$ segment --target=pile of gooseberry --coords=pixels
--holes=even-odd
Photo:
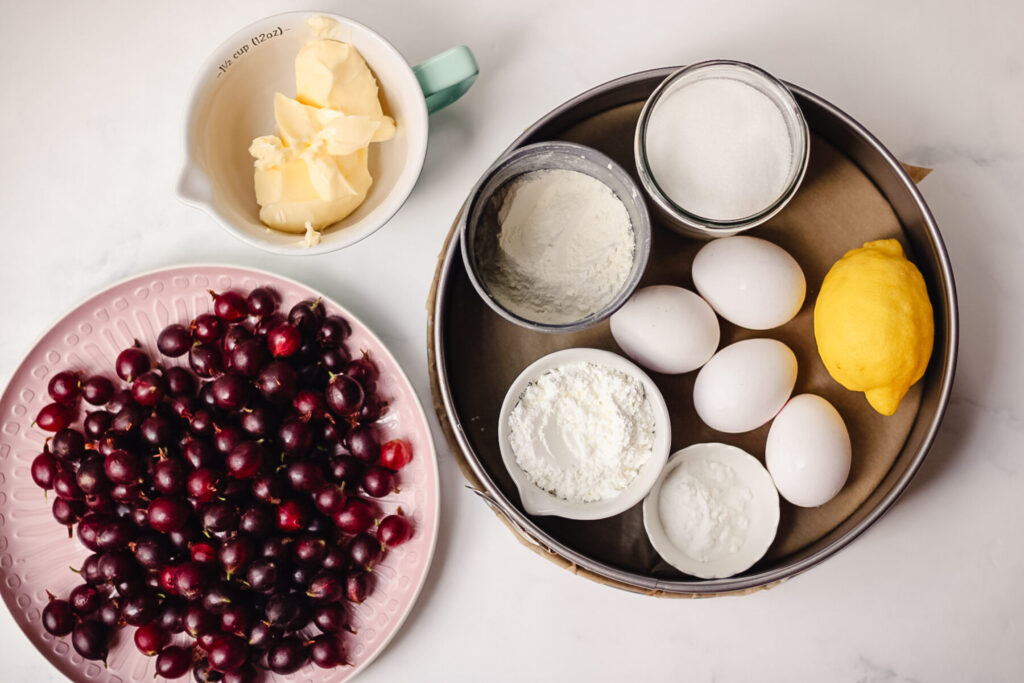
[[[384,515],[380,499],[397,490],[400,469],[413,457],[409,442],[398,438],[381,444],[379,420],[389,407],[378,391],[378,368],[366,352],[354,357],[347,343],[351,327],[343,317],[329,313],[320,299],[299,302],[283,315],[275,292],[261,286],[244,295],[238,291],[212,292],[212,312],[163,328],[156,343],[161,356],[188,359],[187,367],[155,359],[137,344],[119,353],[113,368],[118,380],[66,370],[54,375],[47,388],[53,401],[41,409],[34,424],[52,434],[30,468],[34,483],[53,495],[52,516],[92,552],[77,570],[83,582],[62,599],[52,595],[42,614],[43,627],[53,636],[68,637],[82,658],[105,661],[116,634],[125,626],[134,627],[133,643],[143,654],[156,657],[155,673],[169,679],[192,673],[196,681],[258,681],[265,670],[289,675],[311,662],[326,669],[347,664],[345,639],[352,638],[348,603],[360,603],[373,590],[372,570],[387,550],[408,541],[413,529],[400,508]]]

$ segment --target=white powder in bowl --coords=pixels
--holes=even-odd
[[[657,101],[649,116],[644,142],[650,172],[660,189],[681,208],[702,218],[719,221],[738,220],[757,214],[772,205],[785,191],[793,162],[792,141],[783,113],[770,97],[753,86],[731,78],[707,78],[670,90]]]
[[[608,304],[622,288],[632,268],[635,240],[629,214],[624,204],[607,185],[586,174],[570,170],[555,169],[528,172],[512,180],[497,197],[501,203],[497,213],[499,227],[496,239],[480,239],[481,274],[491,294],[506,309],[528,320],[549,324],[562,324],[578,321]]]
[[[578,362],[564,365],[548,371],[525,389],[509,416],[509,440],[517,463],[535,485],[561,498],[574,502],[593,502],[613,498],[632,483],[653,452],[655,423],[654,412],[643,386],[638,380],[618,370],[589,362]]]
[[[659,514],[666,534],[671,543],[689,557],[701,563],[710,563],[737,554],[747,541],[753,506],[753,494],[733,468],[724,463],[703,459],[691,459],[684,461],[671,472],[662,484],[659,501]]]

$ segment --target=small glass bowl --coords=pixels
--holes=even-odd
[[[504,318],[522,327],[541,332],[573,332],[587,328],[609,317],[625,303],[637,287],[647,265],[651,246],[651,227],[649,214],[640,189],[632,178],[619,164],[595,149],[574,143],[555,141],[531,144],[510,152],[486,171],[472,192],[460,219],[461,253],[469,279],[480,296],[492,309]],[[480,269],[477,243],[483,231],[499,231],[496,196],[502,188],[519,176],[534,170],[574,170],[590,176],[605,184],[624,205],[629,216],[634,237],[633,261],[628,276],[615,296],[601,308],[576,321],[561,323],[546,323],[527,319],[505,308],[490,292]]]
[[[686,235],[701,238],[730,236],[749,229],[765,222],[780,212],[796,193],[805,175],[810,149],[809,129],[801,110],[791,92],[783,83],[760,68],[743,62],[724,60],[712,60],[698,63],[682,68],[667,77],[649,97],[640,115],[635,134],[634,147],[635,160],[642,185],[669,226]],[[714,220],[694,214],[672,200],[660,187],[650,167],[646,149],[646,138],[648,123],[661,98],[695,82],[711,78],[725,78],[739,81],[756,89],[767,97],[778,107],[784,118],[791,142],[792,160],[785,188],[781,195],[762,210],[752,215],[734,220]]]

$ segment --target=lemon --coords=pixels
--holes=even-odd
[[[849,251],[831,267],[822,284],[814,309],[814,332],[820,356],[830,375],[848,390],[863,392],[871,407],[883,415],[893,415],[909,388],[923,376],[932,351],[934,336],[933,312],[922,274],[905,256],[900,243],[893,238],[865,243],[861,248]]]

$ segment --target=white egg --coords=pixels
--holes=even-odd
[[[719,344],[720,334],[718,319],[709,305],[694,292],[677,286],[659,285],[639,289],[631,297],[610,319],[611,332],[616,342],[627,355],[642,366],[659,373],[678,374],[692,371],[704,365],[713,355]]]
[[[836,409],[824,398],[811,394],[802,394],[792,398],[777,415],[769,431],[765,449],[766,464],[780,494],[792,504],[803,507],[817,507],[830,500],[841,490],[847,479],[851,463],[851,442],[845,423]]]
[[[699,372],[695,381],[693,398],[696,411],[705,424],[716,430],[728,433],[738,433],[753,430],[771,420],[789,399],[796,381],[797,371],[796,357],[788,346],[774,339],[759,338],[739,341],[720,350]]]
[[[692,266],[692,276],[696,289],[715,311],[725,319],[743,328],[761,330],[777,327],[789,321],[799,312],[806,294],[806,283],[804,275],[797,261],[781,247],[762,239],[746,236],[734,236],[709,242],[695,256]]]

